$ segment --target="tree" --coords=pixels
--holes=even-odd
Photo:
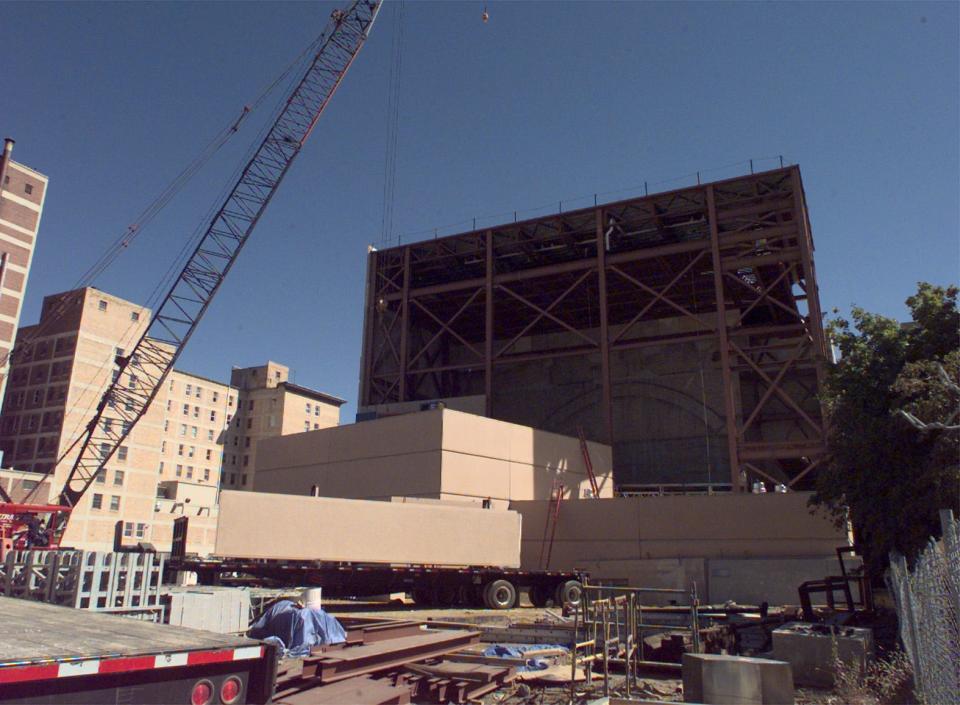
[[[827,370],[824,399],[829,421],[829,460],[818,478],[817,490],[810,503],[828,510],[839,524],[850,518],[857,540],[868,566],[877,571],[885,566],[889,552],[895,549],[911,559],[925,546],[930,536],[939,534],[938,510],[957,507],[960,502],[960,433],[952,427],[959,402],[956,384],[960,377],[960,314],[957,306],[958,288],[919,283],[917,293],[906,300],[914,321],[904,326],[894,320],[854,307],[849,321],[839,316],[827,325],[841,358]]]

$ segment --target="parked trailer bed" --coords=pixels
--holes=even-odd
[[[0,703],[141,703],[145,705],[196,702],[265,703],[271,700],[277,657],[273,646],[250,639],[160,624],[16,598],[0,597]]]
[[[566,571],[533,571],[493,566],[456,567],[400,564],[273,560],[230,557],[199,558],[186,555],[187,516],[175,520],[172,553],[167,565],[170,570],[196,572],[200,584],[217,584],[238,580],[278,586],[322,586],[325,595],[333,597],[358,597],[409,591],[418,604],[437,606],[485,606],[492,609],[506,609],[516,606],[520,590],[526,589],[534,606],[574,604],[579,602],[583,574]]]

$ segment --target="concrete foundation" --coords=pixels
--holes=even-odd
[[[793,681],[790,664],[782,661],[723,655],[685,653],[682,664],[684,703],[704,703],[712,705],[794,705]]]
[[[773,631],[773,653],[775,658],[790,662],[796,684],[827,688],[832,687],[835,679],[835,658],[839,659],[863,674],[874,654],[873,637],[871,629],[847,627],[830,627],[800,623],[789,623]]]

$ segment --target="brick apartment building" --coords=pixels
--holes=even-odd
[[[263,438],[338,425],[341,399],[289,382],[289,368],[270,361],[262,366],[232,370],[230,385],[174,369],[167,378],[162,389],[72,513],[63,545],[102,550],[112,546],[115,523],[123,520],[126,540],[151,542],[161,550],[168,550],[175,516],[191,515],[191,550],[212,550],[218,488],[252,489],[256,442]],[[33,341],[16,354],[0,418],[0,449],[4,451],[5,485],[16,498],[36,486],[39,474],[55,469],[50,480],[34,494],[31,501],[53,500],[63,485],[77,451],[70,446],[85,427],[110,381],[123,375],[115,359],[131,349],[149,324],[151,310],[90,287],[45,297],[38,325],[22,327],[20,335]],[[123,421],[106,415],[103,424],[119,424]]]
[[[11,159],[13,140],[6,139],[0,162],[0,396],[4,393],[9,365],[8,360],[18,328],[24,292],[26,287],[48,185],[48,178],[36,171]]]

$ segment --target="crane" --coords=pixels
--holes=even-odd
[[[0,487],[0,556],[7,550],[20,547],[57,548],[73,509],[153,401],[287,173],[366,40],[381,7],[382,0],[354,0],[344,9],[334,10],[317,49],[265,135],[209,223],[187,261],[130,353],[117,358],[120,374],[116,374],[97,404],[94,415],[68,451],[79,448],[55,505],[16,504]],[[45,527],[37,517],[42,514],[50,517]]]

